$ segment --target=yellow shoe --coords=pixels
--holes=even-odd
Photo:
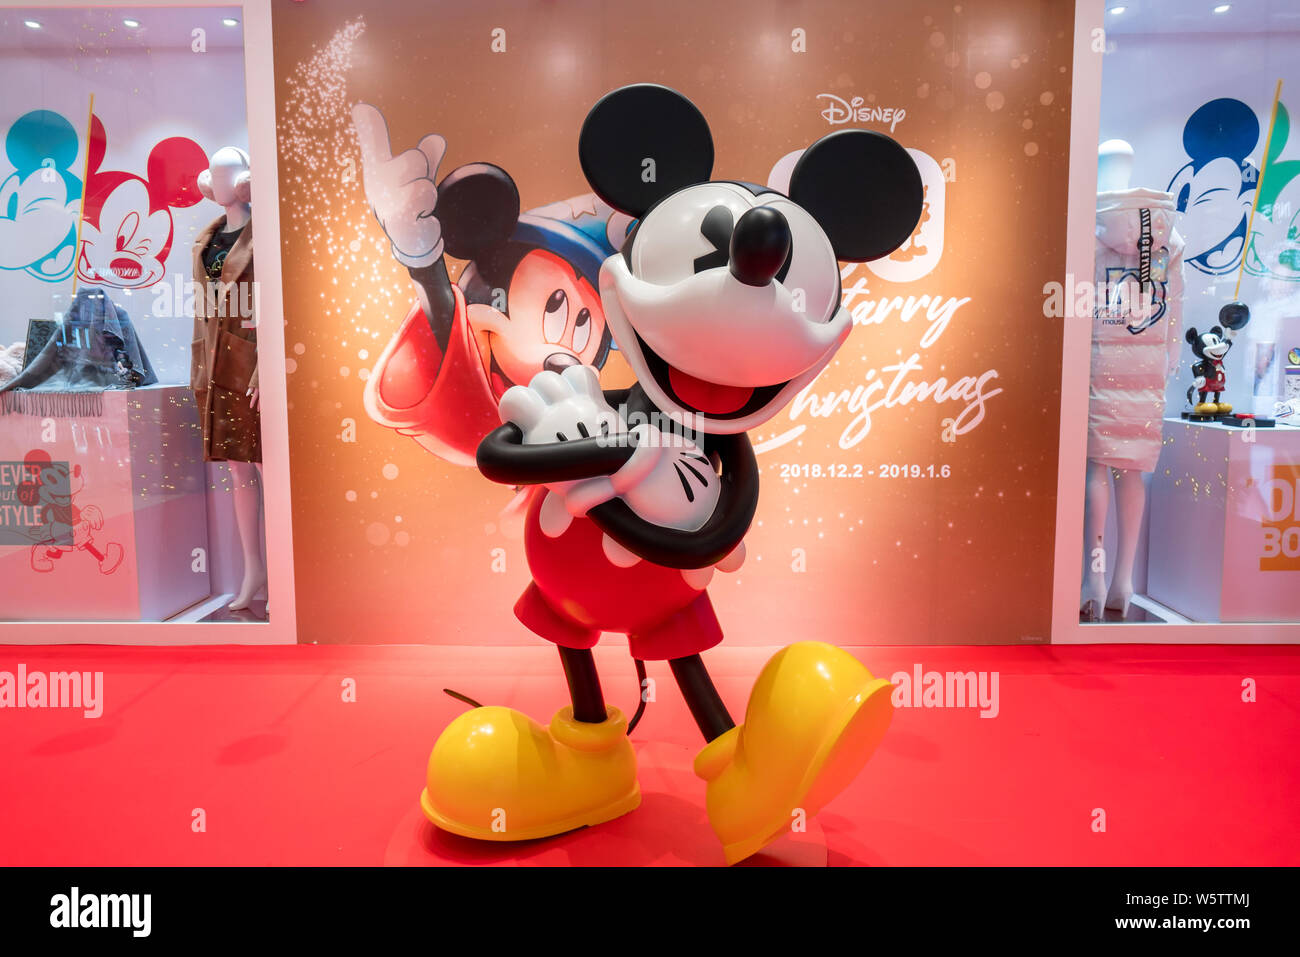
[[[1233,407],[1230,403],[1220,402],[1216,404],[1217,413],[1224,414],[1230,413],[1233,411]]]
[[[709,743],[695,759],[695,773],[707,782],[707,810],[712,827],[723,844],[728,865],[755,853],[790,829],[797,808],[810,818],[850,783],[871,756],[887,730],[893,711],[890,681],[874,678],[860,662],[843,650],[821,642],[801,642],[782,649],[765,665],[751,692],[744,723]]]
[[[1210,402],[1201,402],[1194,407],[1193,411],[1195,414],[1208,415],[1213,415],[1218,413],[1218,404]]]
[[[635,754],[626,734],[627,722],[619,710],[610,706],[606,722],[598,724],[574,721],[571,707],[556,713],[548,728],[512,708],[493,706],[476,708],[457,717],[441,734],[430,756],[421,804],[426,817],[441,829],[470,838],[498,841],[521,841],[551,836],[581,827],[602,823],[634,810],[640,803]]]

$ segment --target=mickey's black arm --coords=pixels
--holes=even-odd
[[[522,432],[514,423],[506,423],[489,433],[479,444],[476,454],[476,463],[479,470],[489,480],[508,485],[534,485],[576,480],[611,474],[619,470],[631,456],[636,447],[628,436],[596,436],[562,442],[528,445],[522,444]]]
[[[444,258],[440,257],[429,266],[407,268],[416,289],[422,310],[428,320],[436,341],[443,355],[447,349],[455,313],[455,299]]]
[[[711,517],[697,531],[686,531],[658,526],[639,517],[620,499],[614,499],[594,507],[587,515],[611,538],[643,559],[659,565],[675,568],[702,568],[712,566],[732,552],[743,539],[753,519],[758,501],[759,477],[755,455],[747,435],[741,434],[712,438],[708,448],[720,456],[723,466],[720,497]]]

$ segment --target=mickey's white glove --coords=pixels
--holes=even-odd
[[[1205,387],[1207,380],[1204,376],[1196,376],[1193,380],[1193,387],[1199,390]]]
[[[719,477],[710,460],[694,442],[675,433],[661,432],[650,424],[642,423],[631,429],[637,446],[628,462],[611,477],[614,490],[639,517],[659,526],[692,531],[701,527],[713,512],[720,496],[721,486]]]
[[[564,369],[562,373],[543,371],[536,374],[527,386],[513,386],[504,393],[498,404],[501,421],[515,424],[523,432],[523,444],[540,444],[570,441],[582,438],[616,435],[626,432],[625,423],[603,398],[595,368],[575,364]],[[611,476],[598,476],[593,478],[547,485],[549,489],[563,497],[567,510],[573,515],[583,515],[591,508],[614,497],[616,493]]]
[[[446,141],[441,135],[429,134],[422,138],[417,147],[393,156],[386,122],[378,109],[366,103],[357,103],[352,110],[353,124],[360,144],[364,192],[373,212],[391,244],[394,257],[410,269],[430,266],[442,256],[444,247],[440,223],[434,216],[437,199],[436,179],[438,168],[446,151]]]
[[[623,467],[611,475],[549,485],[550,490],[562,496],[570,515],[585,515],[592,507],[618,496],[640,517],[659,526],[687,530],[699,529],[713,512],[720,496],[721,484],[713,465],[694,442],[670,432],[665,433],[644,422],[631,430],[636,447]],[[628,431],[624,420],[606,403],[594,368],[580,365],[568,367],[560,374],[544,370],[533,377],[528,386],[512,386],[502,397],[499,404],[500,419],[520,427],[524,444],[554,443],[596,436],[615,436]]]

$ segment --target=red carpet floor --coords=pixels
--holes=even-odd
[[[699,741],[665,665],[650,663],[658,694],[634,736],[642,761],[643,807],[620,821],[546,842],[486,848],[425,829],[416,809],[425,760],[438,731],[463,706],[440,692],[446,685],[487,703],[510,704],[544,720],[565,700],[562,675],[552,648],[331,647],[151,649],[0,646],[0,671],[103,671],[104,716],[91,720],[74,711],[0,709],[0,864],[643,864],[718,863],[703,814],[703,788],[687,771]],[[1300,648],[1114,646],[997,648],[853,648],[878,676],[913,670],[999,672],[999,712],[989,719],[972,709],[901,708],[880,751],[855,783],[820,815],[807,834],[782,852],[790,860],[837,865],[1117,864],[1160,865],[1300,865]],[[740,718],[750,684],[769,651],[724,648],[705,654],[725,699]],[[597,652],[609,700],[629,711],[638,690],[627,650],[612,645]],[[343,701],[345,680],[355,680],[356,703]],[[202,809],[206,831],[194,831],[194,809]],[[1243,702],[1243,683],[1254,685],[1255,702]]]

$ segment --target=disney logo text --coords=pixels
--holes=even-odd
[[[906,110],[902,108],[894,108],[866,105],[863,97],[857,96],[848,101],[832,94],[819,94],[816,99],[826,101],[826,106],[819,114],[831,125],[839,125],[851,122],[877,122],[889,124],[889,129],[892,134],[896,125],[906,117]]]

